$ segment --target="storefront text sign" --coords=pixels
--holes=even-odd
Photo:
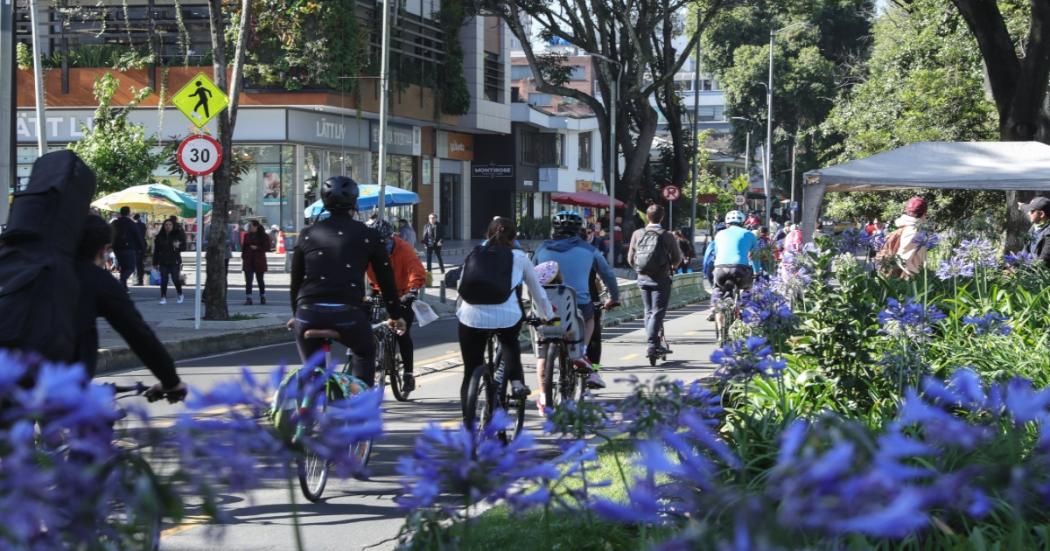
[[[391,124],[387,125],[387,137],[386,142],[388,154],[419,156],[421,152],[421,128],[409,126]],[[370,147],[371,151],[378,151],[378,145],[379,125],[377,121],[371,121]]]
[[[472,165],[472,177],[483,179],[506,179],[513,178],[514,172],[513,165],[503,165],[490,164],[486,165]]]
[[[352,116],[342,116],[337,114],[290,110],[288,114],[288,134],[291,141],[314,144],[361,149],[369,148],[368,137],[368,122]]]
[[[472,161],[474,157],[473,151],[474,139],[473,135],[449,132],[447,135],[447,158],[451,159],[467,161]]]

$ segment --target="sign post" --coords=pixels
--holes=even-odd
[[[662,195],[669,203],[668,214],[669,212],[668,221],[668,226],[671,231],[674,231],[673,222],[673,203],[680,198],[680,189],[673,185],[667,185],[662,188]]]
[[[176,154],[178,163],[186,173],[192,175],[197,185],[196,212],[196,259],[195,302],[194,311],[195,329],[200,329],[201,311],[201,260],[203,228],[203,182],[201,176],[210,174],[217,170],[222,161],[222,148],[218,141],[211,137],[203,134],[198,134],[187,137],[181,142]]]

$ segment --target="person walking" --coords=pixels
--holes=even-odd
[[[136,213],[132,218],[136,229],[138,231],[140,238],[137,243],[141,244],[141,248],[136,250],[136,286],[144,286],[146,246],[146,240],[147,228],[144,222],[142,222],[140,214]]]
[[[677,268],[678,273],[689,273],[691,264],[696,255],[695,250],[693,246],[681,230],[674,230],[673,232],[682,255],[682,262]]]
[[[175,230],[174,225],[169,219],[163,223],[161,230],[154,239],[153,262],[160,272],[160,304],[166,304],[168,283],[170,278],[174,285],[177,295],[177,301],[180,305],[184,301],[181,278],[181,266],[182,262],[181,253],[185,248],[185,243],[180,233]]]
[[[436,214],[432,213],[428,217],[428,223],[424,226],[423,243],[426,249],[427,267],[428,272],[432,272],[432,256],[436,254],[442,275],[445,273],[441,251],[443,244],[443,227],[439,222]]]
[[[920,196],[915,196],[906,203],[903,214],[895,222],[897,229],[887,237],[883,247],[876,256],[876,263],[885,277],[909,279],[920,272],[925,264],[927,247],[924,240],[919,238],[921,233],[920,228],[927,213],[927,202]]]
[[[1027,214],[1032,225],[1029,235],[1029,239],[1026,251],[1031,254],[1046,267],[1050,268],[1050,200],[1045,197],[1036,197],[1027,204],[1019,203],[1019,208]]]
[[[267,259],[266,255],[270,248],[270,239],[265,229],[258,220],[251,220],[249,228],[243,239],[242,254],[243,270],[245,274],[246,288],[246,297],[244,305],[252,305],[252,291],[253,277],[257,280],[259,291],[259,304],[266,305],[264,275],[267,270]]]
[[[398,237],[407,243],[414,249],[417,239],[416,233],[407,220],[402,218],[398,222]]]
[[[665,231],[661,225],[666,213],[662,206],[653,203],[646,211],[648,223],[644,228],[640,228],[633,233],[628,252],[628,261],[638,274],[638,285],[641,290],[645,314],[644,318],[648,344],[647,357],[658,356],[666,352],[661,340],[663,322],[669,302],[672,283],[671,271],[682,262],[681,251],[673,235]]]
[[[127,290],[127,282],[136,268],[137,262],[137,256],[136,251],[143,251],[146,247],[142,237],[134,222],[130,217],[130,209],[127,205],[120,208],[120,215],[111,223],[114,233],[114,237],[112,246],[119,268],[121,285]]]

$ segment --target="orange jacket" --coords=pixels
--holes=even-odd
[[[393,270],[398,294],[402,296],[412,289],[419,289],[424,287],[426,282],[426,272],[413,247],[405,241],[396,236],[392,236],[394,246],[390,255],[391,265]],[[370,284],[375,292],[380,291],[375,282],[375,276],[373,268],[370,264],[367,273]]]

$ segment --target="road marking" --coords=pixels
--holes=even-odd
[[[632,353],[622,357],[621,359],[625,361],[627,361],[638,358],[640,354],[636,353]]]
[[[194,528],[197,526],[208,523],[211,521],[210,517],[203,515],[188,515],[177,525],[173,526],[162,531],[160,535],[162,539],[168,537],[170,537]]]

